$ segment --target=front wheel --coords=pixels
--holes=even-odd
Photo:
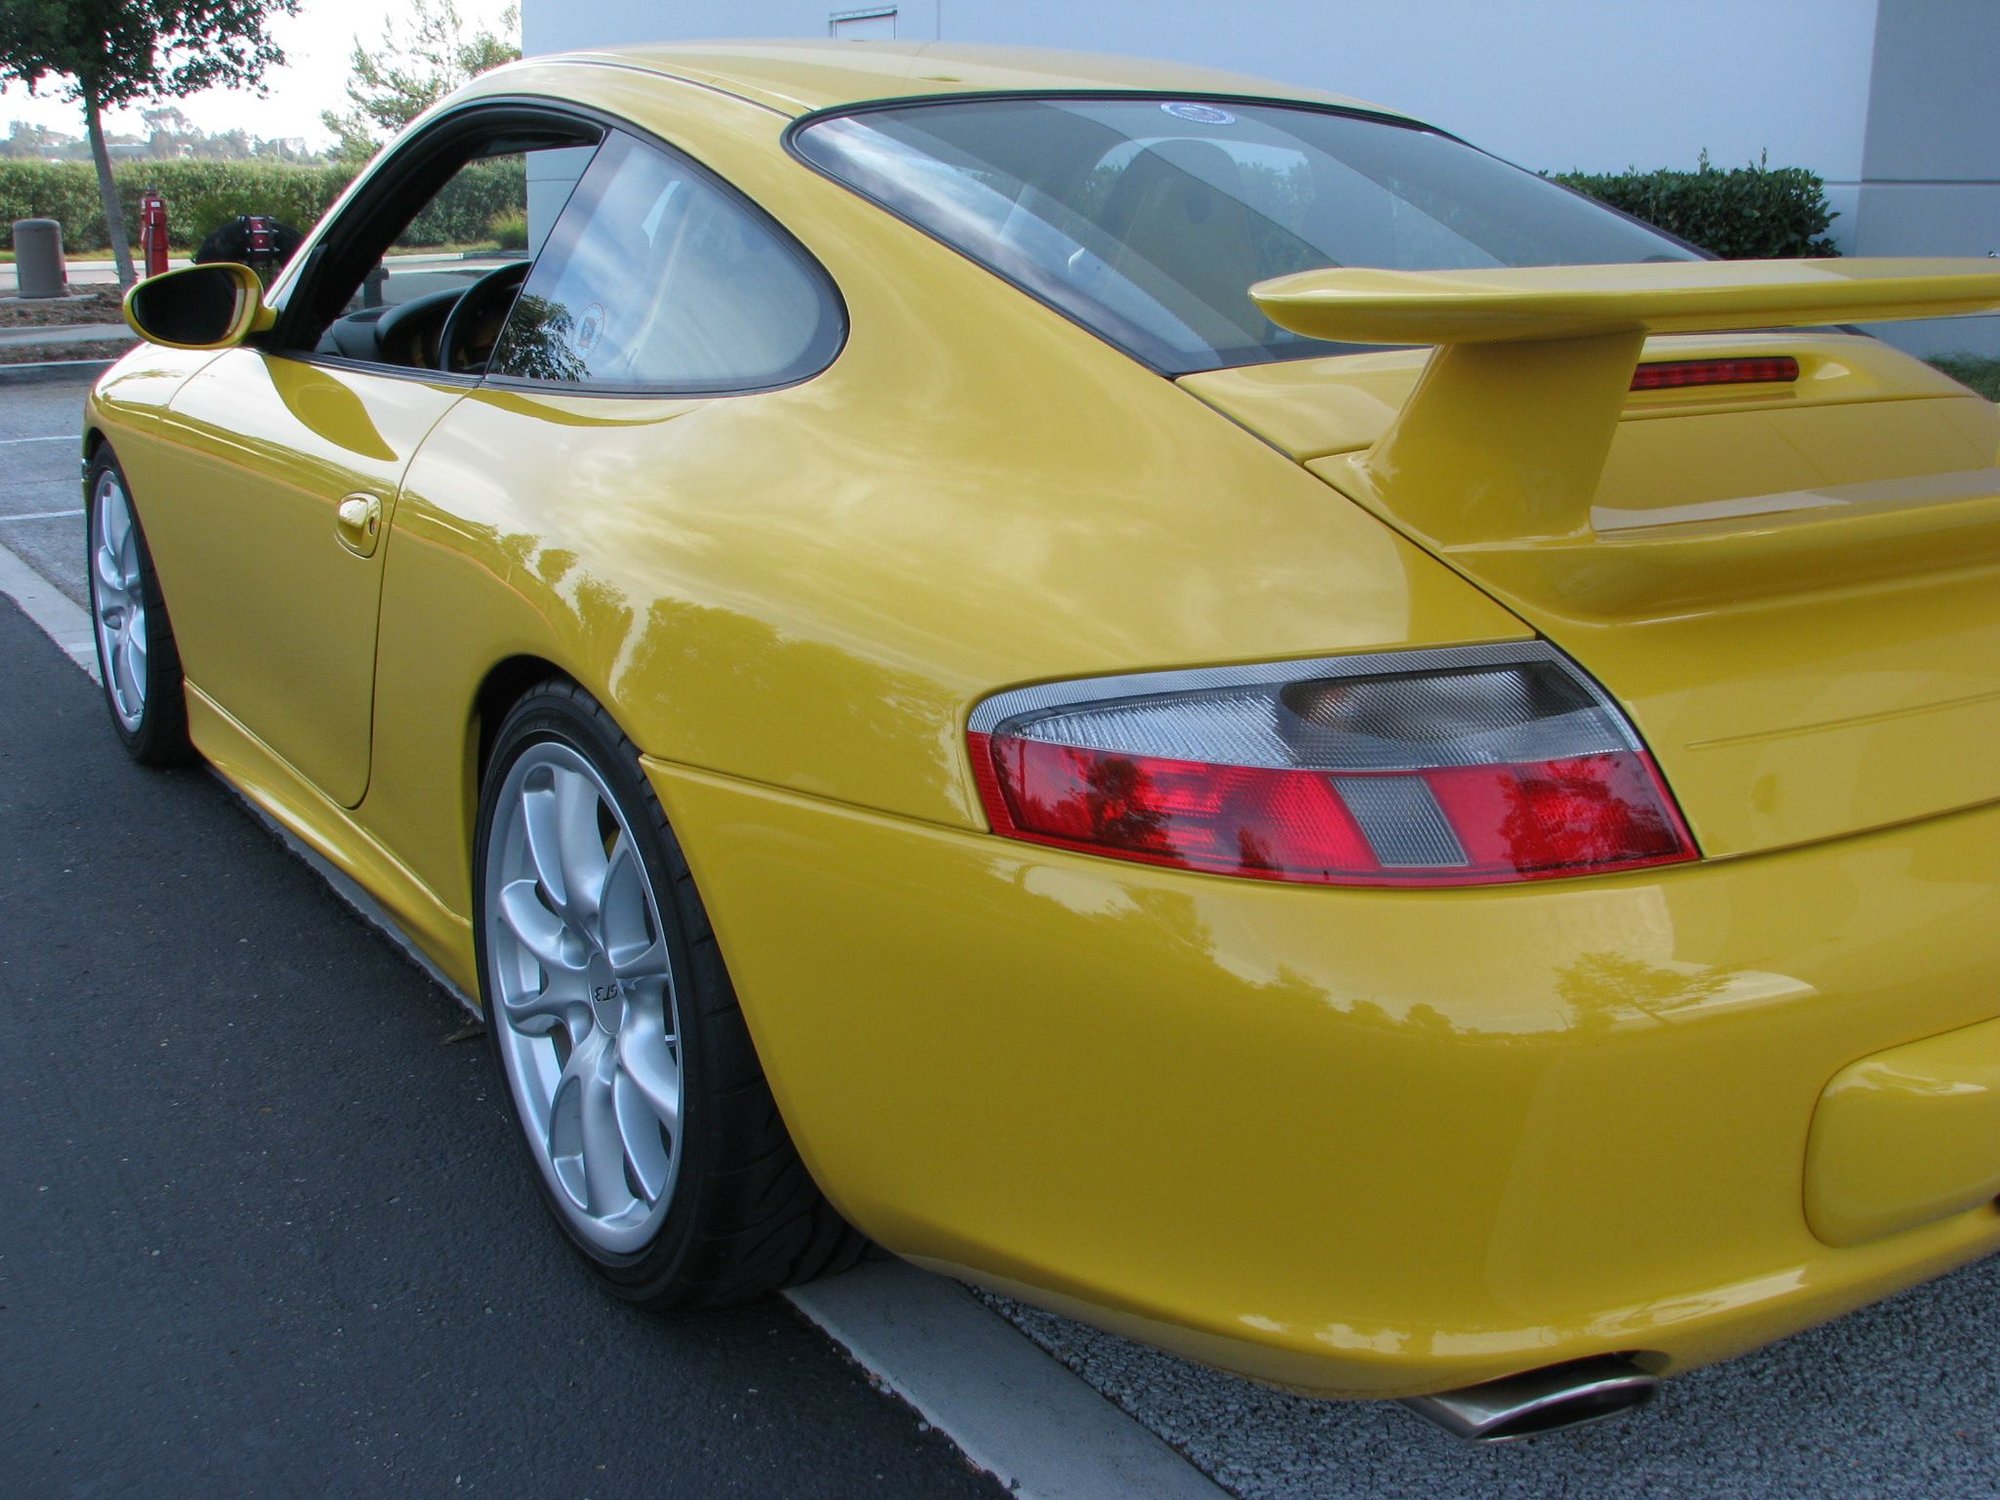
[[[866,1246],[822,1198],[793,1149],[764,1079],[692,878],[632,746],[593,698],[568,682],[551,682],[527,694],[508,715],[497,734],[483,788],[477,836],[475,927],[487,1028],[517,1124],[551,1210],[579,1252],[616,1293],[662,1312],[738,1301],[853,1264]]]
[[[122,471],[109,445],[99,446],[86,471],[89,597],[100,677],[115,729],[129,754],[145,765],[181,764],[191,756],[181,664],[152,561]]]

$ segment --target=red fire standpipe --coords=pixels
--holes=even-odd
[[[269,215],[251,215],[246,217],[247,237],[247,251],[245,259],[267,286],[275,275],[280,265],[275,231],[276,223]]]
[[[141,240],[145,276],[163,274],[168,268],[168,223],[166,205],[156,188],[148,188],[142,195],[140,202]]]

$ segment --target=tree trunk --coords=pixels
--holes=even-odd
[[[128,288],[136,282],[136,276],[121,202],[113,175],[102,126],[101,110],[96,91],[85,82],[84,99],[88,138],[98,178],[108,234],[121,288]]]

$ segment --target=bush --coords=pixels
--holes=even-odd
[[[461,169],[397,239],[397,245],[409,248],[482,243],[489,238],[489,226],[497,216],[518,212],[525,223],[526,194],[525,165],[522,157],[516,156],[472,163]]]
[[[1933,366],[1992,401],[2000,402],[2000,359],[1969,355],[1935,357],[1929,361]]]
[[[57,219],[62,225],[65,251],[91,247],[91,229],[94,225],[98,242],[102,243],[102,213],[95,171],[89,163],[0,161],[0,243],[11,249],[14,221],[32,217]]]
[[[1839,253],[1824,233],[1835,216],[1827,204],[1822,178],[1798,167],[1771,168],[1764,162],[1724,171],[1714,168],[1703,151],[1696,171],[1666,170],[1605,174],[1557,173],[1557,181],[1728,259],[1822,258]]]
[[[489,232],[499,248],[506,250],[525,250],[528,244],[529,232],[526,216],[523,212],[509,210],[494,217],[489,225]]]
[[[157,187],[168,204],[170,245],[178,253],[190,253],[211,230],[241,214],[268,214],[303,232],[311,228],[352,176],[346,168],[255,161],[180,159],[118,162],[113,172],[136,253],[139,229],[138,202],[146,187]],[[61,220],[66,254],[103,252],[109,244],[95,172],[90,163],[0,160],[0,247],[11,248],[13,221],[31,216]]]

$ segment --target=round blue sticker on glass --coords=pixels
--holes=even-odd
[[[1163,111],[1177,118],[1195,123],[1213,125],[1229,125],[1236,122],[1236,117],[1227,111],[1208,105],[1183,102],[1168,102],[1160,106]]]

